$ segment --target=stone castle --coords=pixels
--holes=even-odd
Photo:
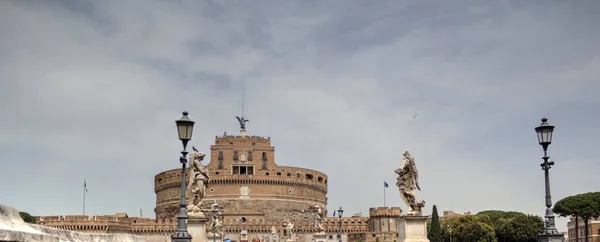
[[[271,137],[247,136],[244,128],[240,135],[229,135],[217,136],[215,143],[211,146],[210,161],[206,166],[210,172],[210,182],[201,206],[207,208],[216,201],[223,210],[225,237],[233,241],[245,242],[249,240],[260,241],[270,234],[272,227],[278,228],[280,238],[288,238],[284,227],[286,219],[294,223],[294,233],[296,240],[310,242],[313,234],[317,232],[315,214],[311,207],[317,205],[327,207],[327,175],[316,170],[278,165],[275,161],[275,149],[271,144]],[[176,216],[179,206],[181,179],[181,169],[173,169],[156,174],[154,182],[156,197],[155,218],[130,217],[125,213],[103,216],[44,216],[36,218],[38,224],[64,229],[94,233],[126,233],[145,236],[151,241],[165,241],[176,229]],[[322,221],[329,241],[339,241],[337,234],[342,234],[342,241],[395,242],[398,236],[396,221],[400,217],[401,211],[400,207],[370,208],[368,217],[359,216],[345,217],[327,217]]]

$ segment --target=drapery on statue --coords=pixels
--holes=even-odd
[[[211,226],[210,229],[212,235],[215,236],[223,236],[224,234],[222,223],[224,222],[220,220],[221,213],[219,210],[217,213],[213,213],[211,217],[210,226]]]
[[[286,232],[286,233],[289,239],[292,239],[293,233],[294,224],[288,219],[286,221],[285,227],[284,225]]]
[[[187,209],[190,216],[202,216],[204,215],[200,209],[200,206],[210,179],[208,169],[200,163],[205,158],[205,154],[196,150],[195,147],[192,147],[194,151],[190,155],[190,167],[188,184],[190,193]]]
[[[272,226],[271,229],[271,238],[272,242],[277,242],[279,239],[278,235],[278,231],[275,226]]]
[[[242,116],[241,118],[237,116],[236,117],[239,123],[241,129],[245,130],[245,123],[248,122],[250,121],[244,118],[246,117]]]
[[[313,209],[317,216],[315,220],[315,224],[319,233],[324,233],[325,231],[325,230],[322,224],[323,224],[323,220],[326,214],[325,210],[319,205],[315,205],[310,207]]]
[[[397,181],[396,185],[398,186],[400,193],[401,197],[408,206],[408,210],[407,215],[422,215],[422,209],[425,205],[425,200],[418,200],[415,198],[416,190],[421,190],[418,181],[418,171],[415,164],[414,159],[407,150],[403,155],[404,156],[401,167],[395,170],[395,173],[398,174]]]

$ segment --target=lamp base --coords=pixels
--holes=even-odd
[[[537,241],[540,242],[564,242],[565,240],[565,239],[564,235],[558,234],[540,234]]]

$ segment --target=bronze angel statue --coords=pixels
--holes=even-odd
[[[398,186],[400,193],[401,197],[408,206],[408,215],[422,215],[422,209],[425,205],[425,200],[418,200],[415,198],[416,190],[421,190],[419,185],[418,178],[418,171],[415,164],[414,157],[411,156],[407,150],[403,155],[404,156],[401,167],[395,170],[395,172],[398,176],[396,185]]]
[[[245,130],[246,121],[247,122],[248,122],[250,121],[244,118],[246,117],[242,116],[243,117],[236,116],[237,119],[239,123],[240,127],[240,128]]]

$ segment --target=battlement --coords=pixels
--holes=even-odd
[[[375,207],[369,209],[369,217],[400,217],[402,210],[398,207]]]
[[[216,139],[215,145],[230,145],[244,143],[254,143],[254,145],[257,145],[263,147],[269,147],[271,146],[270,137],[255,136],[255,135],[251,136],[231,135],[226,135],[226,134],[222,136],[215,136],[215,141]]]

